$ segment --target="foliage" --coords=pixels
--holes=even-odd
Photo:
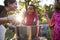
[[[54,7],[53,9],[54,6],[52,4],[48,6],[46,5],[44,6],[46,11],[47,11],[47,13],[49,17],[50,18],[51,18],[53,11],[54,13]]]
[[[6,36],[5,40],[10,40],[12,37],[13,39],[14,33],[12,30],[9,30],[6,32]]]

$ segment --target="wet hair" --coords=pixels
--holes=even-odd
[[[60,0],[55,0],[55,6],[54,4],[55,11],[59,11],[60,9]]]
[[[35,5],[31,4],[27,6],[32,6],[35,12],[35,7],[36,9]]]
[[[10,4],[14,4],[13,3],[17,1],[15,0],[4,0],[4,5],[7,6],[8,6],[8,2]]]

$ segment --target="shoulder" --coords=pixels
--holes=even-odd
[[[2,5],[0,5],[0,9],[3,9],[5,7]]]
[[[35,17],[37,15],[39,14],[36,12],[34,12]]]
[[[0,13],[4,8],[4,6],[0,5]]]

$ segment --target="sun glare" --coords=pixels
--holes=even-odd
[[[16,20],[21,23],[23,19],[24,18],[20,15],[16,15]]]

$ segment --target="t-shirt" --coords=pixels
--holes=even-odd
[[[0,18],[5,17],[7,16],[7,12],[4,6],[0,5]],[[2,24],[1,22],[0,25]]]
[[[6,17],[7,16],[7,12],[5,8],[5,7],[0,5],[0,19],[2,17]],[[1,35],[0,39],[3,40],[5,39],[2,37],[6,35],[4,35],[6,31],[6,29],[1,23],[0,25],[0,37]]]
[[[51,25],[49,26],[53,26],[55,23],[55,26],[59,25],[60,27],[60,11],[58,12],[54,12],[52,16],[51,21],[49,24]]]
[[[30,15],[29,13],[25,13],[25,25],[29,26],[33,26],[34,24],[34,19],[35,17],[36,21],[39,19],[37,13],[35,11],[34,13]]]

